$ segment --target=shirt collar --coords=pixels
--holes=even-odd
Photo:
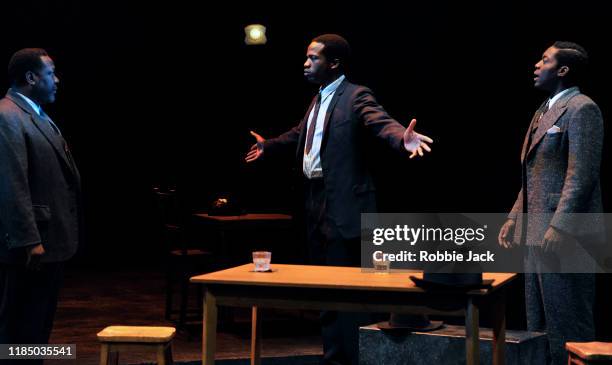
[[[346,76],[342,75],[341,76],[321,90],[320,91],[322,100],[324,99],[331,94],[334,93],[342,81],[344,81],[345,77]]]
[[[41,107],[29,98],[26,96],[18,92],[14,92],[18,95],[28,103],[39,116],[41,115]]]
[[[575,91],[579,91],[579,87],[575,86],[564,90],[551,97],[549,102],[548,105],[548,109],[552,108],[552,107],[556,101],[557,101],[563,96],[571,92]]]

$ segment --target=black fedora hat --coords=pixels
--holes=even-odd
[[[392,330],[404,330],[416,332],[424,332],[437,330],[443,326],[443,321],[430,321],[427,315],[423,315],[405,314],[391,313],[389,321],[376,323],[378,328],[385,331]]]
[[[412,276],[409,277],[415,284],[417,286],[426,290],[465,291],[475,289],[482,289],[491,287],[493,280],[483,280],[481,273],[460,273],[456,274],[452,273],[427,273],[423,273],[423,278]]]

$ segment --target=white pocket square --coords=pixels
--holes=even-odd
[[[553,134],[560,133],[561,131],[559,127],[554,125],[549,129],[546,132],[546,134]]]

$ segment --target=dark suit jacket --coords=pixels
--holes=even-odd
[[[540,245],[545,232],[550,225],[577,238],[594,235],[601,237],[603,230],[601,211],[603,212],[600,181],[600,171],[603,143],[603,119],[598,106],[587,96],[577,91],[572,91],[558,99],[550,110],[542,116],[531,144],[528,149],[529,135],[533,125],[540,116],[539,112],[534,115],[524,142],[521,158],[523,166],[523,183],[509,218],[516,218],[515,242],[523,241],[528,245]],[[523,213],[529,213],[525,222]]]
[[[343,238],[348,239],[360,237],[360,212],[376,212],[375,188],[365,159],[368,152],[365,142],[368,133],[387,142],[394,149],[404,152],[403,141],[404,127],[389,116],[377,102],[369,89],[344,80],[337,89],[331,101],[325,117],[323,138],[321,148],[321,162],[326,195],[326,213],[334,222]],[[298,166],[301,174],[308,119],[315,102],[314,98],[305,116],[298,126],[276,138],[266,140],[264,144],[264,156],[285,149],[294,149]]]
[[[25,255],[24,247],[42,243],[45,250],[41,262],[58,262],[67,260],[75,254],[78,245],[80,179],[78,171],[65,147],[63,138],[55,133],[47,120],[42,119],[27,102],[10,89],[0,103],[0,262],[17,263],[24,259]]]

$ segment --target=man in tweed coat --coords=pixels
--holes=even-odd
[[[547,257],[568,257],[566,250],[576,241],[584,241],[593,225],[577,223],[577,216],[595,216],[603,212],[600,182],[600,168],[603,140],[603,120],[598,106],[578,89],[588,58],[586,51],[579,45],[569,42],[556,42],[544,52],[542,58],[535,66],[535,87],[549,92],[550,96],[535,113],[524,141],[521,157],[522,167],[522,186],[508,219],[499,232],[499,243],[506,248],[518,243],[527,247],[526,264],[536,266],[526,267],[525,289],[528,329],[534,331],[547,331],[550,349],[548,356],[552,364],[566,364],[567,356],[563,346],[566,341],[591,341],[595,335],[593,312],[595,288],[595,274],[562,274],[558,269],[562,266],[542,267]],[[571,256],[574,261],[581,259]]]

